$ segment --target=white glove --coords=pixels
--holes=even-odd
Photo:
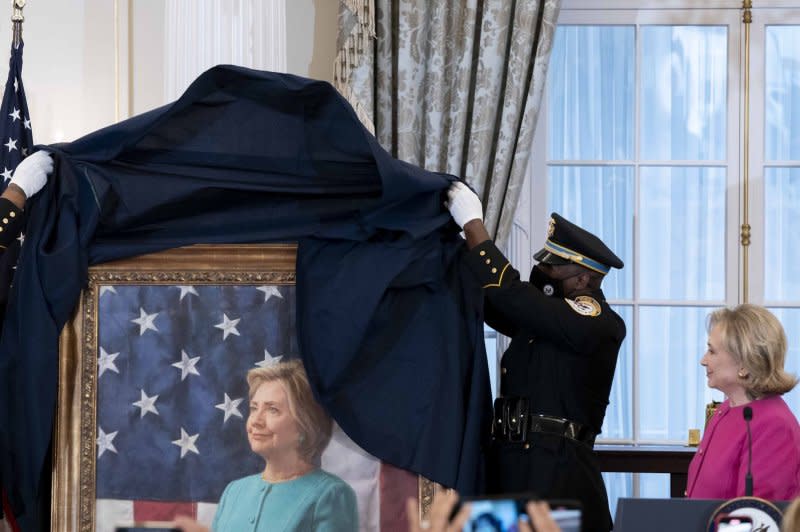
[[[54,164],[50,153],[44,150],[40,150],[28,156],[20,162],[15,170],[12,178],[9,184],[15,184],[25,193],[26,199],[40,191],[47,181],[47,177],[53,170]]]
[[[477,195],[468,187],[460,181],[455,181],[450,187],[447,192],[448,200],[445,204],[454,220],[462,230],[466,223],[476,219],[483,220],[483,216],[482,205]]]

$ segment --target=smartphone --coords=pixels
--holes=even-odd
[[[462,530],[465,532],[503,532],[517,530],[519,520],[529,521],[525,508],[528,501],[539,498],[531,494],[521,494],[517,495],[492,497],[463,498],[461,504],[469,503],[471,507],[470,517]],[[581,506],[578,501],[558,500],[547,500],[551,510],[550,515],[559,526],[562,532],[581,532]]]
[[[120,524],[115,527],[115,532],[181,532],[179,528],[173,527],[171,522],[153,521],[146,521],[142,522],[138,522]]]
[[[721,532],[752,532],[752,520],[750,517],[742,515],[734,515],[726,514],[718,517],[716,521],[716,531]]]

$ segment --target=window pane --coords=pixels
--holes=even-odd
[[[640,246],[639,293],[641,298],[700,301],[707,300],[724,300],[725,293],[725,168],[670,167],[643,167],[640,171]]]
[[[606,487],[609,502],[609,506],[612,518],[616,516],[617,503],[619,498],[629,498],[633,496],[633,474],[629,473],[602,473],[602,477]]]
[[[549,158],[557,160],[631,160],[633,156],[634,106],[634,28],[630,26],[557,26],[547,79],[549,89]]]
[[[781,322],[786,332],[788,343],[788,350],[784,369],[796,377],[800,374],[800,309],[796,308],[790,309],[770,309]],[[800,386],[796,386],[793,390],[782,397],[787,403],[797,418],[800,418]]]
[[[620,270],[612,269],[603,283],[603,291],[608,299],[632,299],[633,227],[633,192],[634,188],[632,167],[605,167],[587,166],[583,167],[555,166],[549,168],[548,195],[548,206],[550,211],[557,212],[572,222],[595,234],[630,267]]]
[[[766,237],[765,242],[765,300],[775,302],[800,302],[800,278],[798,274],[800,261],[800,247],[797,243],[800,232],[800,168],[765,168],[765,190],[764,205],[765,219],[764,224]]]
[[[727,67],[727,28],[723,26],[644,26],[641,31],[642,46],[641,81],[641,159],[646,160],[724,160],[726,151]]]
[[[765,121],[765,160],[800,160],[800,26],[770,26],[766,28]]]
[[[687,441],[689,428],[704,428],[705,405],[712,400],[712,391],[707,387],[705,373],[699,362],[706,348],[707,338],[705,325],[707,315],[713,308],[681,307],[641,307],[639,311],[639,359],[638,394],[640,438],[646,440],[664,440]],[[713,397],[717,400],[721,400],[721,394],[714,392]]]
[[[631,404],[633,404],[632,387],[633,378],[632,365],[633,312],[631,306],[614,306],[613,308],[624,320],[628,332],[626,338],[621,347],[618,358],[610,398],[601,432],[600,439],[633,439]]]
[[[670,498],[670,474],[648,473],[641,473],[639,476],[639,497],[644,498]]]
[[[492,398],[493,402],[498,394],[497,362],[497,332],[487,325],[484,325],[484,339],[487,357],[488,367]]]

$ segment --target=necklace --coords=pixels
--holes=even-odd
[[[282,476],[268,476],[266,470],[260,475],[264,481],[271,483],[276,483],[285,482],[296,479],[307,474],[313,470],[313,467],[309,466],[309,467],[304,468],[298,472],[290,475]]]

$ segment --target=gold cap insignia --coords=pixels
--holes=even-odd
[[[552,218],[551,217],[548,223],[548,227],[547,234],[548,238],[553,236],[555,229],[556,221]]]

